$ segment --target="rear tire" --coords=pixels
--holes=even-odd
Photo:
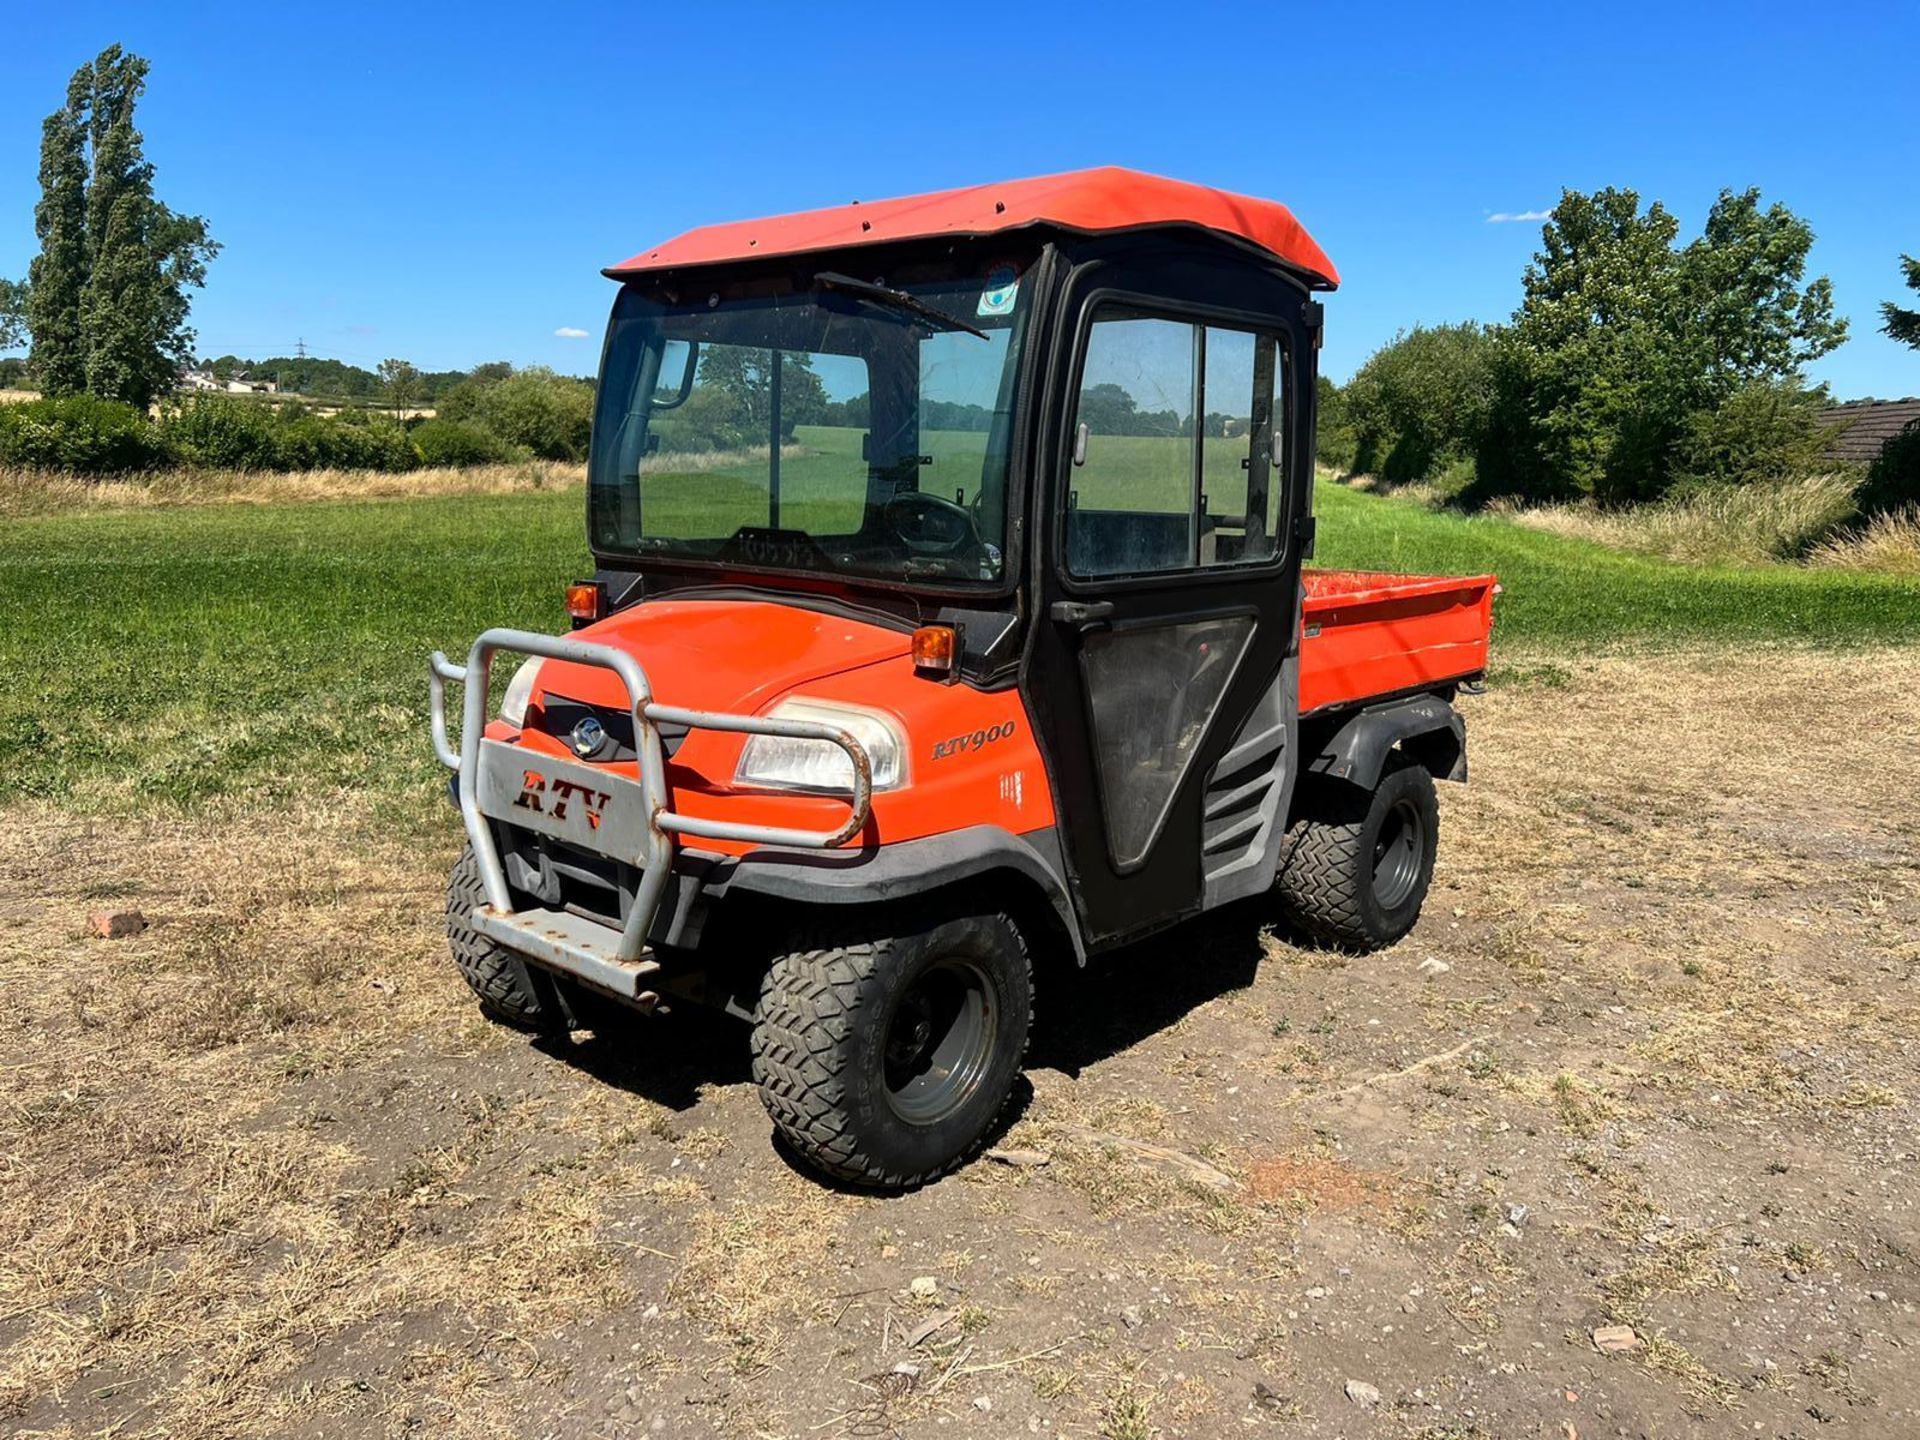
[[[1437,845],[1438,803],[1431,774],[1409,757],[1396,753],[1372,792],[1338,781],[1320,782],[1306,798],[1300,815],[1289,832],[1275,884],[1280,901],[1290,918],[1317,940],[1361,952],[1384,948],[1404,937],[1415,925],[1431,881]]]
[[[472,848],[468,845],[449,875],[446,926],[450,951],[460,973],[479,1000],[482,1010],[494,1019],[523,1030],[549,1035],[566,1033],[573,1023],[561,1002],[553,978],[473,928],[470,917],[473,910],[486,904],[484,887]]]
[[[752,1072],[777,1131],[804,1160],[830,1176],[863,1185],[900,1189],[924,1183],[953,1168],[973,1153],[1002,1114],[1023,1061],[1032,1015],[1032,982],[1027,950],[1015,922],[1001,913],[930,919],[917,926],[899,911],[908,928],[844,930],[821,945],[775,958],[762,982],[752,1037]]]

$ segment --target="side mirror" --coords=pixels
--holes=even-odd
[[[699,348],[698,342],[682,340],[667,340],[663,347],[659,371],[650,405],[653,410],[670,410],[685,403],[693,387],[698,368]]]

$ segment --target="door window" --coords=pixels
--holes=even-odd
[[[1074,422],[1065,533],[1068,569],[1083,577],[1143,574],[1272,561],[1277,556],[1284,471],[1276,465],[1275,429],[1284,422],[1282,356],[1277,340],[1251,331],[1144,316],[1106,306],[1090,328]]]
[[[1192,421],[1195,373],[1194,327],[1158,318],[1117,317],[1099,321],[1092,327],[1078,402],[1067,528],[1070,569],[1081,575],[1108,575],[1180,569],[1192,562],[1195,534]]]

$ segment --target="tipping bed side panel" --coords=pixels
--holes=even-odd
[[[1492,575],[1468,578],[1408,577],[1337,571],[1307,572],[1301,653],[1299,712],[1304,713],[1410,691],[1482,674],[1487,666],[1495,582]]]

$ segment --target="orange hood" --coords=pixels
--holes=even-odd
[[[754,714],[794,686],[911,652],[909,636],[877,626],[774,602],[724,600],[658,600],[628,608],[575,633],[578,638],[609,644],[633,654],[648,674],[657,703],[676,707]],[[602,667],[550,660],[542,664],[535,692],[597,705],[623,707],[627,702],[623,683]]]

